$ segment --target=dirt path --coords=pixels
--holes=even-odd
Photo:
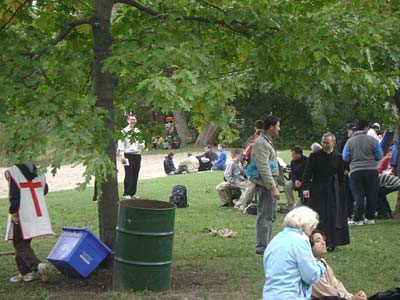
[[[72,189],[76,188],[78,183],[83,181],[84,179],[82,175],[84,171],[84,167],[81,164],[73,167],[70,165],[63,165],[58,171],[54,178],[49,171],[46,175],[47,183],[48,183],[50,191],[55,191]],[[139,180],[143,179],[154,178],[165,176],[163,165],[163,161],[167,153],[163,154],[151,155],[143,155],[140,173]],[[8,185],[3,175],[6,168],[0,168],[0,198],[4,198],[7,197],[8,191]],[[124,170],[119,160],[118,161],[118,182],[122,182],[124,178]],[[177,166],[180,160],[186,157],[186,153],[176,153],[174,157],[175,166]]]

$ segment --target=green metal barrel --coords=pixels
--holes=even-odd
[[[113,284],[116,289],[139,291],[137,290],[164,291],[170,289],[172,254],[175,212],[175,205],[165,202],[153,200],[125,200],[119,202],[119,206],[118,219],[116,231],[116,242],[114,262]]]

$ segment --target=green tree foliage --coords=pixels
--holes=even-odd
[[[342,120],[337,118],[340,113],[353,119],[370,115],[390,122],[392,113],[391,98],[399,85],[399,1],[379,0],[349,1],[342,0],[290,1],[221,0],[217,1],[190,0],[143,1],[125,0],[103,0],[37,1],[34,6],[28,1],[6,1],[0,3],[0,85],[2,89],[0,96],[0,122],[5,129],[2,141],[10,161],[19,161],[44,155],[48,158],[43,166],[50,165],[56,170],[65,155],[87,166],[87,180],[95,173],[99,182],[105,181],[102,199],[114,208],[117,195],[115,172],[115,148],[113,144],[118,137],[120,124],[115,123],[116,113],[129,107],[166,111],[177,110],[190,112],[191,121],[199,131],[207,124],[219,126],[222,130],[221,137],[231,141],[238,136],[233,126],[240,101],[253,92],[262,95],[278,94],[287,97],[280,102],[285,109],[283,116],[295,120],[298,113],[287,105],[299,100],[308,122],[323,128],[338,128]],[[112,218],[109,230],[113,230],[114,215],[107,215],[107,206],[99,210],[102,225]],[[272,110],[266,106],[262,111],[267,113]],[[290,127],[296,122],[287,122]]]

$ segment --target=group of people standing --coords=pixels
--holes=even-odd
[[[264,119],[264,130],[253,146],[252,160],[259,172],[260,179],[249,179],[257,184],[258,198],[258,208],[256,226],[256,254],[264,254],[264,266],[266,278],[263,294],[265,299],[310,299],[312,290],[315,298],[331,296],[346,299],[366,299],[365,293],[361,291],[355,294],[348,293],[343,285],[335,278],[332,270],[322,258],[323,251],[333,251],[337,246],[350,244],[348,225],[374,225],[378,199],[378,163],[383,155],[383,150],[377,138],[367,133],[370,129],[367,121],[359,121],[350,128],[353,132],[340,146],[342,153],[335,151],[336,137],[329,131],[322,136],[322,149],[312,152],[308,159],[304,157],[301,150],[297,147],[292,148],[291,181],[285,185],[287,194],[295,189],[299,191],[304,206],[293,209],[285,218],[283,231],[270,242],[273,217],[273,203],[279,199],[278,183],[277,158],[272,142],[273,136],[279,134],[280,120],[273,116]],[[288,204],[293,207],[294,199],[288,196]],[[349,211],[353,211],[353,216],[349,219]],[[313,233],[316,228],[319,232]]]
[[[367,121],[361,121],[348,127],[349,133],[346,139],[339,141],[339,151],[335,151],[336,139],[335,134],[328,132],[322,135],[321,148],[312,152],[308,158],[304,156],[301,148],[295,147],[291,149],[292,159],[290,166],[291,179],[285,185],[285,190],[291,210],[284,219],[284,230],[272,239],[272,226],[276,210],[276,202],[281,198],[277,180],[281,175],[277,154],[272,139],[280,133],[280,119],[275,116],[269,116],[262,121],[256,121],[255,134],[247,141],[246,149],[233,149],[231,153],[232,160],[226,164],[227,155],[224,144],[218,144],[219,155],[212,151],[211,146],[206,146],[204,154],[198,156],[188,155],[188,159],[182,161],[176,169],[172,161],[173,153],[168,154],[164,162],[166,175],[200,171],[202,164],[207,164],[207,169],[224,170],[224,181],[216,187],[221,200],[225,202],[225,188],[235,185],[243,191],[242,196],[237,202],[239,208],[248,203],[256,191],[258,204],[257,208],[255,254],[264,256],[264,266],[266,278],[263,294],[265,299],[310,299],[311,285],[315,283],[315,294],[323,295],[330,286],[336,285],[335,290],[341,292],[333,296],[343,295],[344,299],[365,299],[364,293],[350,294],[336,278],[323,258],[326,251],[333,251],[337,246],[350,244],[348,225],[374,224],[378,198],[378,177],[377,164],[383,156],[383,150],[377,138],[368,133],[369,127]],[[38,176],[34,165],[30,163],[16,165],[7,170],[5,175],[9,183],[10,193],[9,216],[6,239],[12,239],[16,252],[16,263],[20,273],[9,280],[13,282],[30,281],[40,278],[45,279],[48,275],[48,265],[39,261],[30,245],[31,239],[38,236],[54,234],[52,230],[44,199],[48,189],[44,176]],[[140,141],[140,130],[136,128],[137,116],[127,115],[127,126],[121,131],[122,137],[118,142],[118,153],[125,168],[124,192],[123,196],[126,200],[136,198],[138,176],[141,165],[141,152],[145,147],[144,140]],[[294,198],[289,194],[297,190],[304,206],[294,208]],[[354,211],[352,218],[348,221],[349,211]],[[244,176],[244,167],[251,171]]]

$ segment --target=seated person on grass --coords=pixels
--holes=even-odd
[[[226,161],[227,159],[227,155],[224,144],[219,144],[218,147],[218,151],[219,149],[220,153],[218,156],[217,160],[216,160],[212,169],[215,170],[224,170],[225,168]]]
[[[163,163],[164,167],[164,172],[165,170],[166,175],[175,175],[176,169],[175,164],[174,166],[173,158],[174,154],[173,152],[169,152],[169,153],[165,158]]]
[[[387,199],[387,195],[393,192],[400,190],[400,178],[393,174],[379,174],[378,178],[379,182],[378,191],[378,195],[377,212],[379,214],[375,217],[378,219],[388,219],[392,218],[392,211],[389,203]]]
[[[336,278],[332,269],[323,258],[327,252],[325,235],[319,230],[314,230],[309,237],[312,250],[314,256],[317,260],[322,262],[326,266],[326,271],[319,281],[314,283],[312,287],[312,300],[326,299],[349,300],[365,300],[368,298],[363,291],[359,291],[358,293],[354,294],[348,292],[341,281]]]
[[[176,174],[180,174],[193,173],[198,172],[199,165],[199,161],[190,151],[187,155],[188,157],[180,162],[178,166],[178,170],[177,170]]]
[[[232,206],[231,199],[227,195],[226,190],[233,188],[239,188],[242,192],[242,197],[247,187],[250,182],[244,178],[244,170],[242,165],[243,155],[243,150],[238,148],[234,148],[236,149],[232,149],[231,154],[232,160],[226,164],[226,168],[224,172],[224,177],[225,181],[222,182],[216,187],[222,206]]]
[[[205,153],[203,156],[197,157],[196,157],[199,161],[199,166],[198,171],[210,171],[212,167],[212,163],[210,158],[210,154],[209,153]]]

